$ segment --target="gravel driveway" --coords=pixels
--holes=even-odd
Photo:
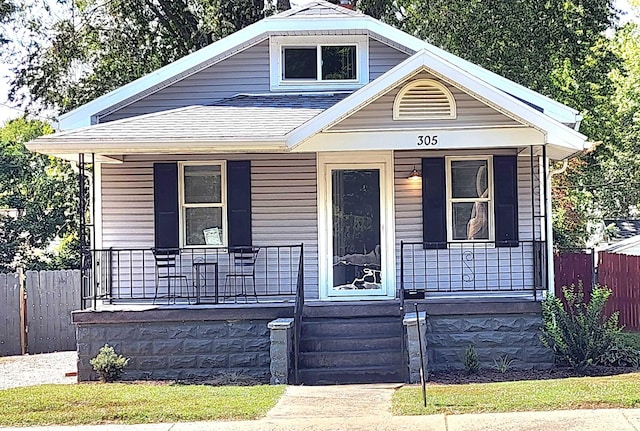
[[[77,372],[77,354],[74,350],[70,352],[61,352],[42,354],[19,356],[0,357],[0,390],[16,387],[37,385],[42,384],[71,384],[76,383],[77,377],[73,376],[69,377],[65,377],[65,373],[73,372]]]

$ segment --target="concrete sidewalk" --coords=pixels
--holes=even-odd
[[[187,431],[341,431],[381,431],[385,430],[410,431],[468,431],[475,430],[510,431],[546,431],[553,429],[560,431],[640,431],[640,409],[579,410],[567,411],[453,415],[405,416],[392,416],[389,410],[393,391],[400,385],[349,385],[345,386],[291,386],[275,407],[262,419],[251,421],[148,424],[127,426],[115,425],[52,427],[29,427],[28,431]],[[0,428],[0,431],[16,430],[20,428]]]

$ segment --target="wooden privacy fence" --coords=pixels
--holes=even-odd
[[[582,281],[583,289],[586,299],[590,298],[591,287],[594,283],[595,262],[593,253],[590,249],[589,251],[582,251],[560,252],[555,255],[554,260],[555,290],[555,295],[560,298],[564,298],[562,292],[562,286],[578,285],[578,281]]]
[[[27,271],[23,277],[20,273],[0,274],[0,356],[42,353],[57,351],[75,350],[75,332],[71,320],[71,311],[79,309],[80,289],[80,272],[76,270],[63,270],[59,271]]]
[[[600,252],[598,258],[598,281],[600,285],[604,285],[612,290],[612,295],[607,303],[606,312],[611,313],[618,310],[620,314],[620,323],[625,326],[626,330],[640,331],[640,256],[636,256],[612,253]]]

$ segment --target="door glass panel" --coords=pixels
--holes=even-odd
[[[332,170],[332,211],[333,265],[333,290],[364,290],[381,289],[381,254],[380,191],[380,173],[378,169],[338,170]]]

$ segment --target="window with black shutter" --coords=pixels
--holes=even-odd
[[[156,248],[199,247],[231,247],[251,244],[251,170],[249,161],[222,161],[218,162],[198,162],[154,163],[154,208],[155,244]]]

